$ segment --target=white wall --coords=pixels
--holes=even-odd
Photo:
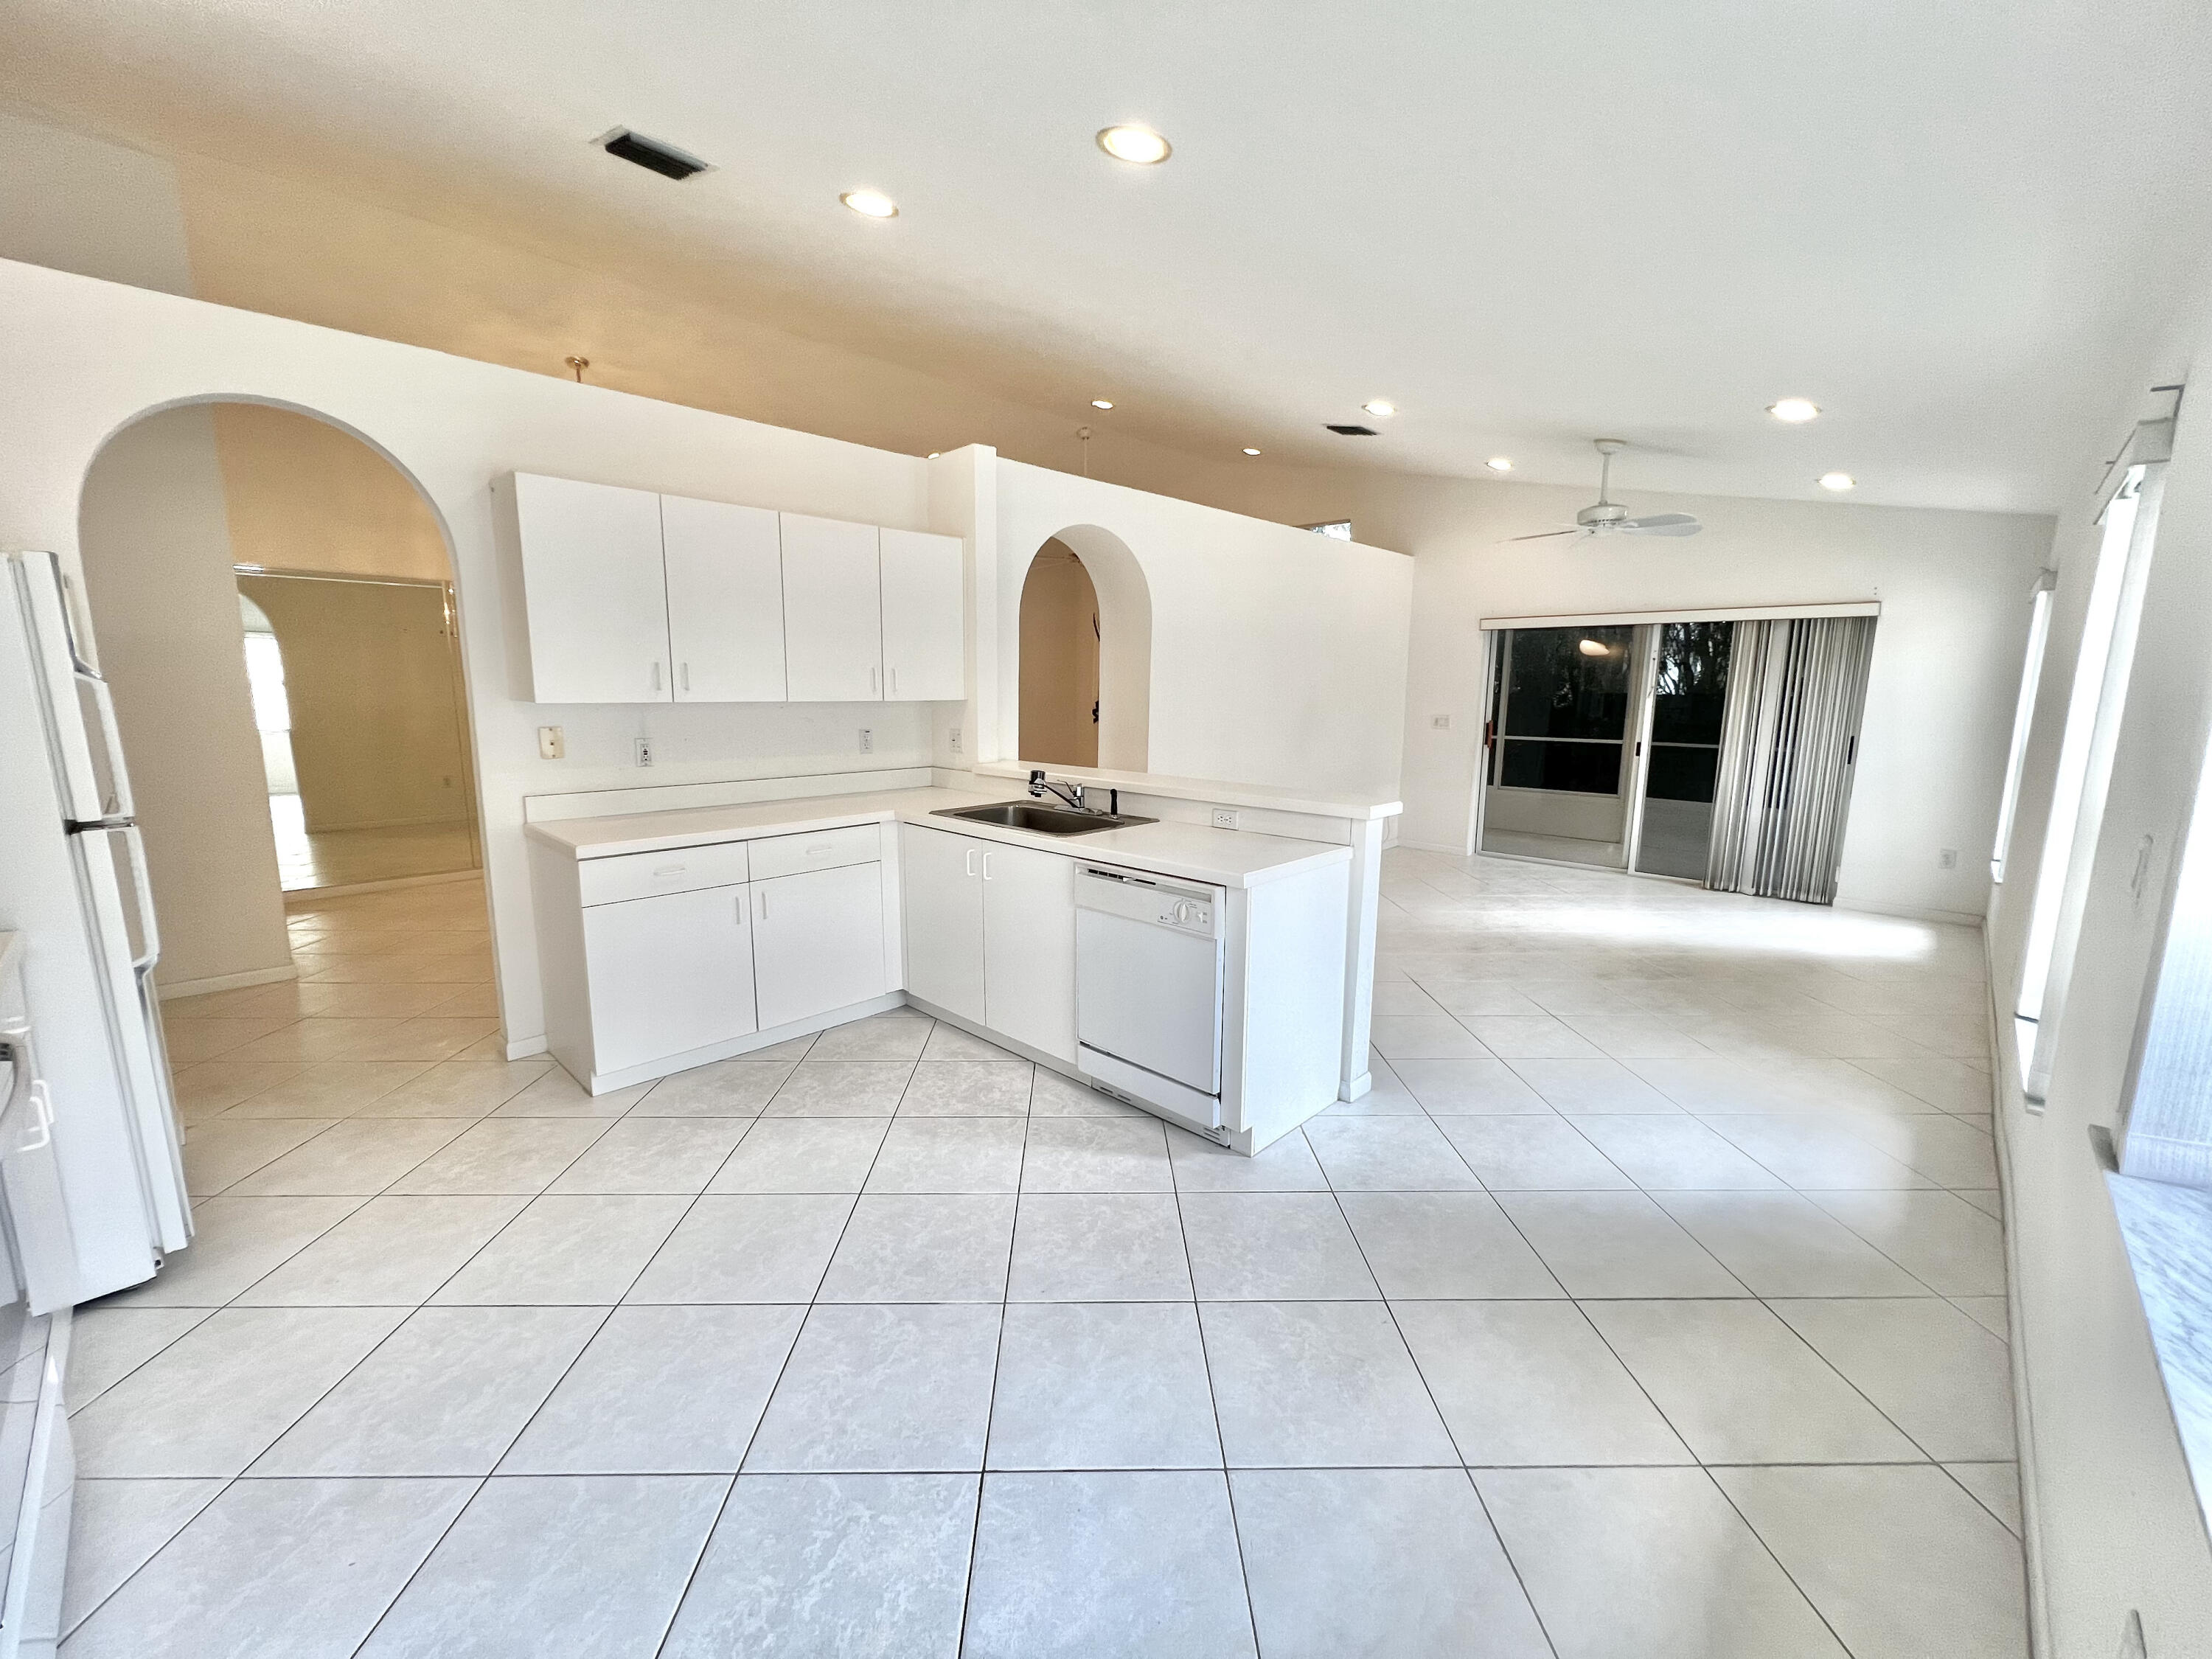
[[[1404,756],[1402,840],[1456,849],[1468,837],[1483,709],[1481,617],[1880,599],[1882,605],[1838,903],[1846,907],[1971,920],[1987,902],[1987,860],[2035,577],[2049,555],[2052,521],[2032,516],[1662,495],[1615,485],[1638,512],[1689,511],[1704,521],[1693,538],[1613,538],[1509,544],[1508,538],[1567,524],[1595,492],[1525,483],[1220,467],[1195,480],[1224,504],[1304,523],[1349,517],[1361,540],[1413,554],[1416,568]],[[1958,849],[1956,870],[1938,868],[1944,848]]]
[[[2202,402],[2185,402],[2166,486],[2125,711],[2045,1109],[2031,1114],[2021,1096],[2016,1049],[2000,1042],[1999,1131],[2005,1158],[2015,1293],[2015,1368],[2033,1439],[2032,1504],[2038,1522],[2037,1577],[2049,1618],[2047,1651],[2059,1659],[2109,1659],[2128,1611],[2139,1608],[2153,1659],[2199,1659],[2212,1653],[2212,1553],[2158,1377],[2142,1315],[2087,1129],[2118,1127],[2141,1005],[2212,723],[2212,655],[2204,636],[2212,610],[2212,418]],[[2134,418],[2149,412],[2142,388],[2181,381],[2212,361],[2198,329],[2202,311],[2180,327],[2174,349],[2128,376],[2108,430],[2084,435],[2077,509],[2061,520],[2059,580],[2006,879],[1992,898],[1988,938],[2001,1035],[2016,1000],[2023,945],[2099,535],[2087,514],[2091,487]],[[2144,837],[2151,845],[2142,902],[2129,890]]]
[[[997,639],[1003,684],[1018,683],[1019,596],[1030,557],[1056,536],[1090,558],[1083,539],[1062,533],[1082,526],[1105,531],[1134,555],[1150,593],[1152,641],[1146,769],[1156,774],[1366,793],[1395,792],[1404,726],[1407,611],[1413,583],[1413,562],[1396,554],[1097,481],[1004,461],[999,466]],[[1016,758],[1016,698],[979,711],[991,758]],[[1111,661],[1102,665],[1102,699],[1113,696]],[[1094,571],[1104,607],[1111,572]]]
[[[167,994],[205,980],[282,972],[291,966],[258,735],[254,726],[243,656],[242,629],[214,425],[206,408],[172,410],[131,427],[102,449],[84,481],[81,565],[103,672],[111,683],[148,854],[164,948],[157,978]],[[9,546],[59,546],[76,538],[0,532]]]
[[[193,294],[182,202],[175,168],[165,159],[0,112],[0,257],[180,295]]]

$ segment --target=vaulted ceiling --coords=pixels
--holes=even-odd
[[[2212,9],[2185,0],[836,0],[820,4],[452,0],[15,0],[0,18],[1,99],[98,131],[241,161],[744,306],[756,316],[1197,453],[1474,476],[1500,453],[1526,478],[1587,483],[1593,435],[1631,440],[1617,476],[1626,486],[1811,499],[1823,471],[1856,474],[1862,501],[2048,511],[2075,478],[2083,441],[2197,278],[2212,229]],[[714,170],[678,185],[608,157],[590,141],[624,125],[708,158]],[[1176,145],[1166,165],[1134,169],[1103,156],[1092,135],[1123,119],[1155,126]],[[1399,406],[1374,440],[1328,434],[1375,397]],[[860,185],[885,191],[902,210],[877,223],[839,206]],[[1785,394],[1821,404],[1819,422],[1787,428],[1762,412]]]

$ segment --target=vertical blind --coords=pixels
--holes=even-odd
[[[1707,879],[1710,889],[1832,904],[1855,763],[1856,741],[1873,640],[1875,618],[1826,617],[1736,622],[1731,649]]]

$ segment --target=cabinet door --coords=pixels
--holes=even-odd
[[[663,495],[661,512],[674,697],[678,702],[782,702],[786,692],[782,583],[778,514],[770,510]]]
[[[648,492],[519,473],[513,476],[530,643],[532,700],[538,702],[665,702],[672,700],[659,497]]]
[[[981,857],[985,942],[986,1025],[990,1029],[1071,1062],[1076,1058],[1074,860],[1015,846],[989,845]]]
[[[788,701],[797,702],[881,700],[881,610],[878,530],[871,526],[782,514],[781,552]]]
[[[902,823],[900,830],[906,989],[915,996],[980,1024],[985,1018],[984,942],[980,842],[955,834]]]
[[[755,977],[761,1026],[765,1030],[878,996],[887,988],[884,944],[884,900],[880,863],[869,862],[786,876],[753,884]]]
[[[599,905],[582,912],[595,1072],[611,1073],[748,1034],[757,1030],[751,930],[747,887],[726,886]]]
[[[963,544],[958,538],[890,529],[880,530],[881,600],[885,698],[889,701],[954,701],[965,696],[963,565]]]

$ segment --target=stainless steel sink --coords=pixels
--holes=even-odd
[[[1158,822],[1149,817],[1078,811],[1024,801],[1012,801],[955,809],[938,809],[931,814],[1055,836],[1074,836]]]

